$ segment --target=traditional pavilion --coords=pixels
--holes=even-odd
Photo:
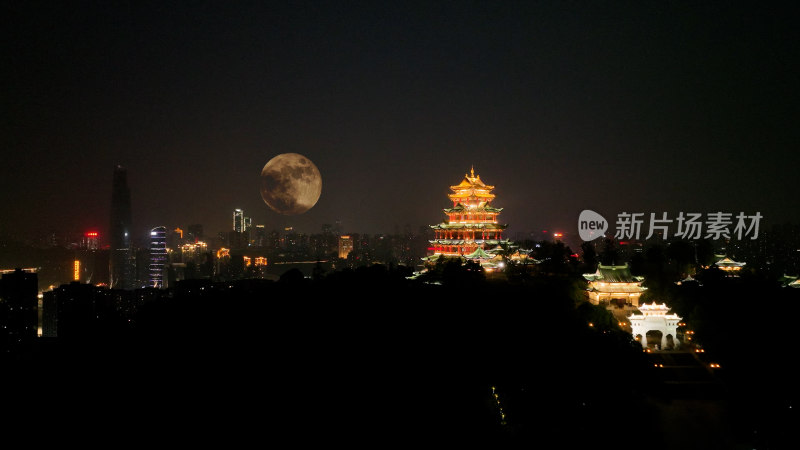
[[[492,191],[495,187],[484,183],[473,169],[466,175],[461,183],[450,187],[452,193],[448,194],[452,207],[443,210],[447,217],[446,221],[430,227],[435,231],[435,239],[430,241],[434,254],[424,259],[434,261],[440,257],[459,257],[479,261],[483,266],[491,265],[497,254],[498,249],[508,248],[511,241],[503,239],[502,234],[508,225],[498,223],[498,216],[502,209],[490,206],[495,197]]]
[[[642,286],[643,281],[643,277],[635,276],[633,277],[627,264],[619,266],[612,265],[610,266],[598,265],[597,272],[590,274],[583,274],[584,278],[589,282],[588,290],[589,294],[589,298],[592,304],[598,305],[602,302],[607,303],[612,303],[612,300],[619,300],[618,304],[625,302],[619,306],[635,307],[639,305],[639,296],[647,289]]]
[[[659,349],[663,350],[670,348],[677,349],[681,343],[677,338],[677,328],[681,318],[675,314],[669,314],[669,308],[664,304],[656,304],[655,302],[651,304],[643,304],[638,307],[640,314],[635,313],[628,317],[634,338],[640,341],[643,348],[647,348],[647,333],[653,331],[657,331],[661,333],[661,340]]]
[[[683,279],[676,282],[674,283],[679,286],[688,284],[695,283],[699,286],[702,286],[702,283],[701,283],[690,275],[687,275],[687,277]]]
[[[721,270],[727,272],[729,276],[737,276],[738,274],[746,263],[742,262],[737,262],[726,256],[724,256],[714,264]]]

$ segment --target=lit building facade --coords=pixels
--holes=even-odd
[[[434,256],[465,256],[490,253],[500,246],[511,244],[508,240],[503,239],[502,234],[508,225],[498,223],[498,216],[503,209],[490,206],[495,197],[492,191],[495,187],[484,183],[472,168],[470,174],[465,175],[464,180],[458,185],[450,186],[452,193],[448,195],[453,207],[442,210],[447,216],[447,221],[431,226],[435,234],[435,239],[431,240]]]
[[[208,251],[208,246],[206,242],[201,241],[191,243],[183,244],[180,249],[181,253],[181,262],[186,263],[192,262],[198,264],[204,261],[204,256]]]
[[[266,243],[267,236],[265,226],[261,224],[255,226],[255,232],[253,238],[253,244],[257,247],[265,247]]]
[[[95,250],[99,249],[99,233],[95,231],[89,231],[84,234],[81,241],[80,248],[86,250]]]
[[[167,228],[162,226],[154,228],[150,231],[150,257],[149,272],[148,287],[161,288],[165,288],[165,270],[167,262],[167,248],[166,244],[167,236]]]
[[[233,213],[233,230],[240,233],[244,231],[245,229],[244,213],[242,209],[235,209]]]
[[[352,252],[354,247],[353,240],[349,235],[339,236],[338,247],[338,257],[342,259],[347,259],[348,255]]]
[[[643,277],[633,276],[627,264],[619,266],[605,266],[600,264],[596,272],[591,274],[584,274],[583,276],[589,283],[588,290],[590,302],[595,305],[612,303],[613,300],[619,300],[620,306],[637,307],[639,304],[639,298],[646,288],[642,286],[643,281]]]

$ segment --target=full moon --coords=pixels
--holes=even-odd
[[[306,212],[316,204],[321,194],[322,182],[320,172],[313,162],[301,154],[293,153],[278,154],[268,161],[261,171],[261,196],[265,203],[275,212],[285,215],[298,215]]]

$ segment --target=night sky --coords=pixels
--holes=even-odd
[[[45,2],[14,1],[2,3],[0,35],[0,115],[0,235],[108,229],[113,167],[127,166],[135,230],[203,223],[207,235],[230,229],[234,207],[272,230],[290,226],[310,234],[339,219],[345,232],[389,233],[441,222],[449,191],[473,167],[485,182],[495,185],[501,221],[510,224],[510,234],[546,229],[577,233],[577,215],[587,207],[614,219],[619,212],[761,212],[765,223],[800,222],[797,204],[800,130],[800,14],[781,4],[679,1],[581,2],[274,2]],[[318,204],[303,216],[276,215],[261,201],[259,173],[270,157],[287,152],[301,153],[314,161],[323,176],[323,190]]]

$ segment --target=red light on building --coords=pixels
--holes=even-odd
[[[95,231],[87,231],[82,239],[81,248],[86,249],[94,250],[98,249],[99,245],[99,233]]]

